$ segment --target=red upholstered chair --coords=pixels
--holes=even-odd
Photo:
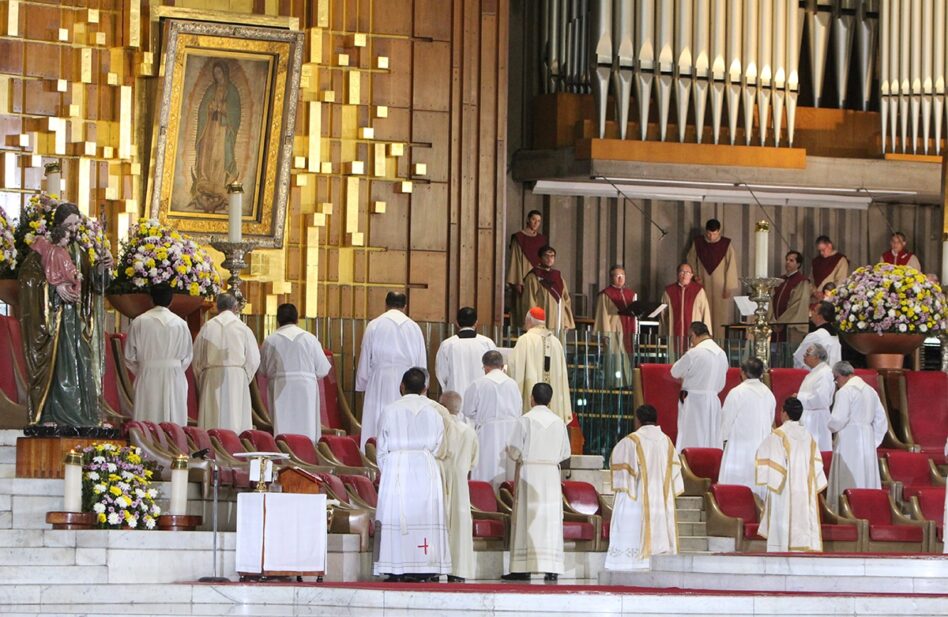
[[[377,466],[378,465],[377,454],[377,441],[375,437],[370,437],[366,442],[364,448],[364,452],[366,459]]]
[[[633,372],[634,403],[636,407],[646,403],[653,405],[658,410],[658,423],[661,429],[674,443],[677,437],[678,400],[680,385],[670,374],[671,364],[643,364],[638,368]]]
[[[249,451],[244,446],[239,437],[234,431],[227,429],[221,429],[209,429],[207,432],[211,443],[217,454],[217,460],[226,463],[231,466],[246,466],[248,461],[241,459],[234,457],[235,454]]]
[[[17,386],[19,395],[17,400],[22,404],[27,404],[28,396],[28,372],[23,346],[20,324],[17,318],[11,317],[3,317],[3,336],[8,339],[12,358],[12,363],[17,382]]]
[[[126,423],[124,427],[130,444],[141,449],[143,457],[157,461],[162,468],[160,477],[161,481],[170,481],[172,460],[176,454],[161,446],[156,439],[150,428],[143,423],[133,420]]]
[[[512,512],[513,502],[513,498],[515,490],[513,482],[508,480],[501,483],[498,489],[499,502],[505,509],[508,514]]]
[[[705,496],[705,505],[707,520],[707,531],[709,536],[732,537],[735,541],[735,551],[740,552],[753,552],[766,550],[766,540],[758,535],[760,508],[754,495],[750,488],[742,485],[733,485],[713,484]]]
[[[335,357],[330,350],[324,349],[331,368],[327,376],[319,380],[320,409],[322,425],[337,431],[341,431],[357,438],[361,431],[361,425],[352,412],[337,377]]]
[[[488,482],[473,480],[468,481],[473,522],[473,532],[475,548],[485,550],[503,550],[509,547],[510,514],[505,512],[494,491],[492,485]]]
[[[299,466],[312,473],[333,473],[359,475],[366,475],[366,470],[360,467],[354,468],[342,465],[335,465],[323,457],[317,450],[315,446],[308,436],[295,434],[278,434],[275,439],[276,444],[280,451],[290,455],[290,463]]]
[[[349,474],[342,474],[338,476],[343,482],[352,502],[357,505],[373,509],[377,507],[378,495],[375,485],[365,475]]]
[[[868,538],[864,548],[870,552],[924,552],[929,549],[929,541],[932,534],[933,524],[928,521],[917,521],[899,512],[892,498],[885,489],[847,489],[840,499],[840,515],[844,518],[865,520],[868,526]]]
[[[253,448],[253,450],[263,452],[281,452],[272,434],[262,430],[250,429],[242,432],[239,437],[245,449]]]
[[[821,451],[821,455],[824,473],[824,474],[828,482],[830,475],[830,471],[832,460],[833,455],[832,451]]]
[[[703,448],[693,447],[683,449],[681,453],[682,473],[685,488],[684,495],[697,496],[703,496],[712,484],[717,483],[724,450],[716,448]]]
[[[910,512],[913,519],[931,521],[934,525],[936,534],[930,539],[930,551],[941,555],[944,551],[944,531],[945,487],[930,487],[919,489],[916,495],[912,496],[910,502]]]
[[[115,418],[129,419],[133,417],[133,402],[122,388],[119,382],[119,368],[112,344],[105,344],[104,348],[105,352],[105,368],[102,386],[102,398],[106,414]]]
[[[127,336],[125,333],[108,333],[106,344],[111,346],[116,361],[117,375],[119,380],[119,384],[123,391],[130,401],[134,401],[134,382],[135,376],[128,368],[125,362],[124,346]]]
[[[819,495],[819,511],[824,552],[858,552],[862,551],[868,535],[867,526],[864,521],[848,519],[840,516],[829,509],[825,502],[823,495]]]
[[[365,474],[375,476],[378,472],[378,466],[367,459],[359,448],[359,444],[353,437],[346,435],[323,435],[317,444],[317,451],[329,464],[354,468],[363,468]]]
[[[193,451],[184,428],[177,424],[169,422],[163,422],[158,425],[164,432],[169,443],[171,443],[176,450],[181,453],[190,455]]]
[[[890,487],[897,502],[907,501],[913,496],[917,495],[919,489],[931,487],[944,487],[946,482],[934,463],[925,453],[918,453],[893,450],[888,450],[880,461],[880,468],[883,486]]]
[[[257,430],[273,431],[273,426],[272,415],[268,404],[264,402],[268,394],[267,387],[267,379],[257,372],[254,379],[250,381],[249,386],[251,401],[252,423]],[[261,379],[264,383],[261,389]]]
[[[740,368],[734,367],[729,367],[727,370],[724,388],[719,393],[719,398],[722,405],[728,393],[735,387],[741,383],[741,372]]]
[[[887,431],[882,444],[878,449],[880,457],[888,450],[912,450],[913,448],[896,434],[893,429],[893,424],[890,412],[887,393],[885,385],[885,379],[875,369],[854,369],[854,375],[859,377],[874,389],[879,396],[887,417]]]
[[[612,510],[591,483],[567,480],[562,482],[562,489],[564,505],[564,521],[588,522],[596,529],[594,550],[605,550],[608,544]]]
[[[906,371],[899,379],[901,428],[906,442],[917,446],[939,466],[947,465],[944,450],[948,432],[948,374],[940,371]]]
[[[246,466],[242,462],[241,466],[233,467],[220,460],[206,430],[195,426],[181,427],[186,435],[192,451],[208,450],[208,459],[217,461],[220,471],[220,480],[221,486],[230,485],[245,488],[249,487],[249,473]]]
[[[17,322],[14,317],[0,316],[0,428],[6,428],[17,429],[22,428],[29,423],[28,410],[28,403],[25,396],[26,390],[25,384],[21,384],[17,369],[17,357],[22,355],[22,350],[16,347],[20,344],[14,341],[11,335],[10,324]]]
[[[799,391],[801,385],[808,372],[806,369],[783,368],[773,368],[764,376],[773,393],[776,401],[775,416],[775,426],[781,425],[781,411],[785,400],[795,393]]]

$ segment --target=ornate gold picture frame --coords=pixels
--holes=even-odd
[[[243,184],[243,232],[245,239],[258,241],[262,247],[281,247],[288,197],[304,35],[300,32],[275,28],[168,19],[163,62],[164,82],[157,127],[154,170],[150,203],[151,216],[205,241],[226,235],[228,224],[227,186],[234,182]]]

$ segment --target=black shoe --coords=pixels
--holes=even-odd
[[[447,579],[449,583],[464,583],[465,579],[461,577],[450,575],[448,575]]]
[[[398,583],[405,582],[406,577],[403,575],[390,574],[383,582],[390,583]]]
[[[530,573],[522,572],[513,572],[502,576],[501,579],[507,581],[530,581]]]
[[[546,573],[544,577],[544,581],[549,582],[557,582],[558,578],[558,574],[556,573]]]

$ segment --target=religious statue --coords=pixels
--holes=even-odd
[[[100,399],[105,356],[103,294],[107,286],[112,260],[108,250],[94,256],[76,240],[82,217],[75,204],[62,203],[55,210],[49,236],[36,236],[22,265],[19,275],[21,314],[20,318],[29,377],[29,402],[31,423],[75,427],[95,427],[100,425]]]
[[[198,113],[195,163],[192,169],[192,202],[188,208],[211,213],[224,209],[228,200],[226,186],[238,179],[235,151],[237,134],[241,117],[241,101],[237,89],[230,79],[228,63],[215,61],[212,68],[213,82],[208,85],[202,98]]]

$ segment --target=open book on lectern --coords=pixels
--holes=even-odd
[[[631,303],[625,309],[618,311],[620,315],[633,316],[640,320],[656,319],[667,308],[667,304],[645,300],[639,300]]]

